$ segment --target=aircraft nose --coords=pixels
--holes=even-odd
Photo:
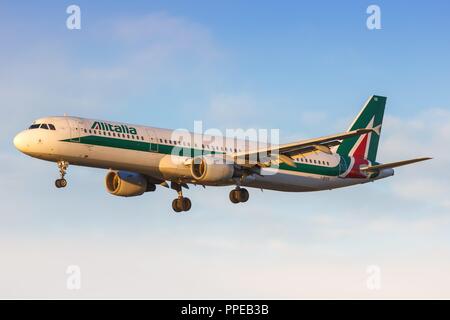
[[[15,146],[19,151],[24,152],[26,151],[27,147],[27,145],[26,132],[21,132],[15,136],[13,142]]]

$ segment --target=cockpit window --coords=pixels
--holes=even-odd
[[[35,129],[40,128],[48,130],[56,130],[55,126],[52,124],[33,124],[28,128],[31,129]]]

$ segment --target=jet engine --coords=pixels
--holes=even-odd
[[[197,157],[192,160],[191,171],[192,176],[199,182],[212,183],[217,183],[224,182],[232,178],[235,171],[234,168],[234,164],[227,164],[222,156],[220,157],[208,155],[201,157]]]
[[[157,187],[153,184],[148,182],[147,178],[143,175],[138,173],[123,171],[111,171],[106,174],[105,181],[107,191],[112,194],[118,196],[126,197],[137,196],[141,195],[145,192],[154,191]]]

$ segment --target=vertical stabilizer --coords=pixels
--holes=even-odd
[[[385,97],[375,95],[370,97],[362,109],[349,128],[348,131],[366,128],[370,128],[374,131],[363,135],[344,139],[337,149],[337,154],[344,155],[367,159],[373,163],[376,159],[377,152],[380,136],[385,106],[387,98]]]

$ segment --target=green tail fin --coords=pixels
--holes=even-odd
[[[374,162],[376,158],[384,112],[387,98],[385,97],[375,95],[370,97],[359,114],[355,119],[349,129],[349,131],[365,128],[373,128],[375,132],[370,133],[345,139],[342,142],[337,149],[337,154],[364,158]]]

